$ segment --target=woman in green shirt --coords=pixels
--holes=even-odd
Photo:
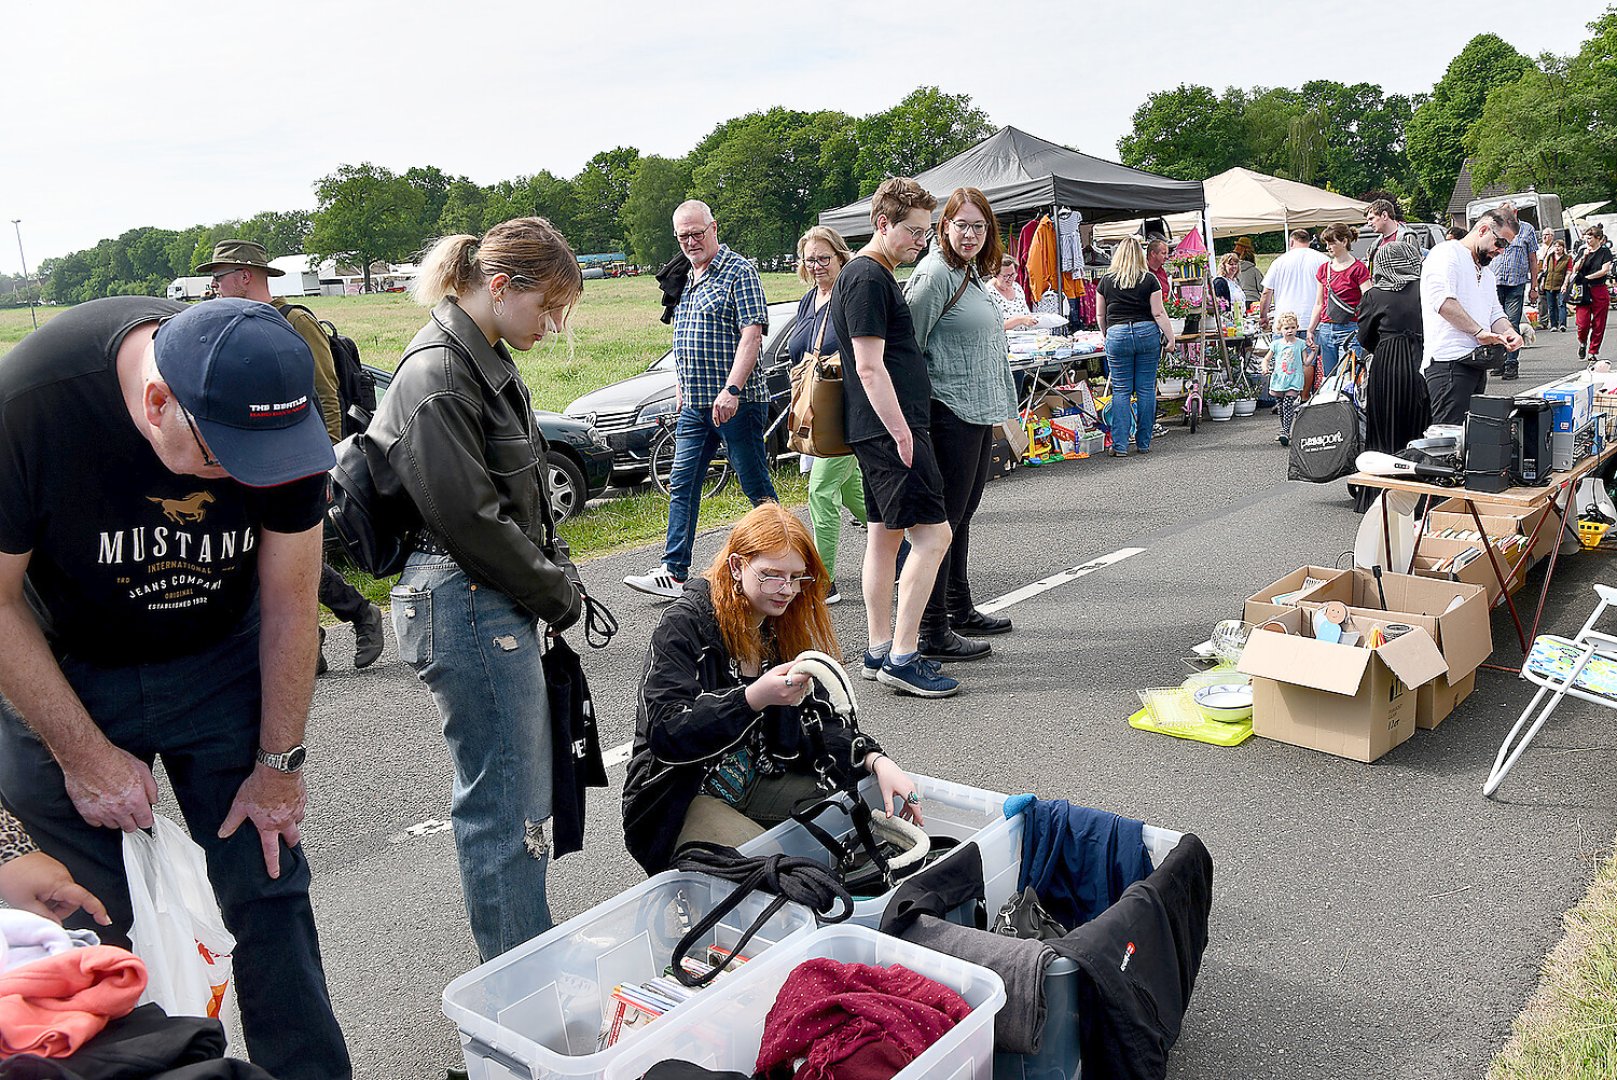
[[[942,209],[939,233],[931,251],[920,261],[905,290],[919,345],[926,356],[932,386],[930,432],[944,481],[944,496],[953,538],[940,569],[921,624],[920,651],[925,658],[942,662],[978,659],[991,653],[990,645],[979,637],[1010,632],[1010,619],[976,611],[968,579],[969,527],[988,477],[995,425],[1015,414],[1015,395],[1001,313],[985,290],[984,282],[997,272],[1003,252],[998,223],[986,198],[978,188],[956,188]]]

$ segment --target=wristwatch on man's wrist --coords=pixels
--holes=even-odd
[[[281,773],[294,774],[300,771],[306,758],[306,747],[299,743],[283,753],[271,754],[260,748],[256,752],[257,762]]]
[[[741,389],[733,384],[729,384],[725,386],[724,390],[731,395],[739,398],[742,392]]]

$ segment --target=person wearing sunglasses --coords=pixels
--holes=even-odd
[[[191,306],[149,297],[114,297],[78,305],[52,320],[0,358],[0,770],[0,796],[41,848],[105,903],[111,924],[96,929],[106,943],[127,946],[132,916],[121,834],[152,827],[158,794],[152,763],[162,757],[177,807],[207,857],[208,876],[236,940],[236,981],[248,1055],[268,1073],[293,1080],[346,1080],[352,1071],[324,978],[310,896],[311,870],[299,840],[306,806],[304,733],[315,677],[321,529],[334,453],[319,411],[310,349],[289,323],[268,304],[226,297]],[[90,925],[82,914],[65,920],[70,927]]]
[[[1472,396],[1486,390],[1489,366],[1497,366],[1497,358],[1486,347],[1500,346],[1513,355],[1524,343],[1502,308],[1490,263],[1516,237],[1516,216],[1505,208],[1486,211],[1463,239],[1446,241],[1434,247],[1421,267],[1420,288],[1423,337],[1422,373],[1430,392],[1432,424],[1459,424],[1464,422]]]
[[[815,751],[802,723],[806,698],[826,694],[817,683],[790,670],[801,652],[813,650],[841,657],[825,600],[826,572],[806,527],[789,511],[772,503],[757,507],[733,527],[706,573],[689,581],[682,595],[665,611],[652,636],[641,681],[632,754],[628,767],[622,803],[627,850],[651,875],[667,868],[683,845],[700,840],[736,848],[787,819],[795,805],[818,794]],[[922,803],[913,782],[874,739],[836,723],[827,723],[823,737],[834,770],[875,777],[884,798],[879,811],[923,823]]]

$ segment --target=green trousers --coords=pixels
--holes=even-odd
[[[856,457],[851,455],[814,459],[811,469],[808,488],[809,509],[817,551],[833,581],[842,525],[841,510],[845,506],[858,521],[868,521],[861,471]]]

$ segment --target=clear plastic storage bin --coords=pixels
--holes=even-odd
[[[1020,857],[1020,817],[1007,821],[1002,811],[1007,795],[912,773],[911,777],[923,799],[924,828],[928,835],[975,841],[982,853],[985,881],[1003,881],[1004,870]],[[810,858],[831,865],[832,855],[807,829],[796,821],[787,821],[739,848],[742,853],[753,857],[779,853]],[[892,893],[856,902],[850,923],[877,928]],[[854,833],[846,812],[828,808],[815,819],[815,824],[844,842]],[[866,778],[859,789],[866,802],[883,814],[881,790],[873,778]],[[991,888],[987,897],[991,916],[1010,894],[997,894]],[[1016,874],[1012,868],[1009,890],[1014,890]]]
[[[609,1062],[631,1044],[699,1003],[710,988],[609,1048],[597,1050],[603,1018],[615,1012],[612,993],[617,984],[655,979],[668,966],[675,946],[687,930],[732,893],[734,885],[702,874],[671,871],[659,874],[453,981],[443,992],[443,1013],[459,1027],[469,1080],[535,1080],[546,1075],[581,1080],[600,1077]],[[767,950],[812,931],[816,921],[811,910],[789,902],[758,931],[746,948],[754,964]],[[732,947],[775,896],[754,891],[691,952],[699,959],[707,945]]]
[[[1006,1000],[1000,976],[987,969],[866,928],[838,923],[783,944],[723,982],[716,993],[688,1006],[675,1021],[653,1025],[609,1065],[605,1080],[637,1080],[657,1062],[678,1058],[712,1070],[733,1070],[749,1075],[753,1073],[762,1040],[765,1020],[790,972],[803,961],[818,957],[874,965],[899,964],[956,990],[972,1008],[970,1014],[895,1076],[894,1080],[991,1080],[995,1016]]]

